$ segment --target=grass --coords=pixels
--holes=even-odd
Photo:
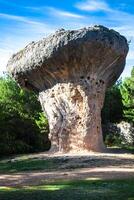
[[[0,200],[110,200],[134,200],[134,179],[122,180],[94,180],[83,180],[71,181],[47,182],[45,179],[42,185],[33,186],[5,187],[0,187]],[[25,156],[16,157],[15,159],[4,159],[0,160],[0,174],[7,173],[13,173],[25,171],[42,170],[51,171],[49,170],[57,169],[60,165],[62,161],[54,158],[45,160],[36,158],[31,158],[25,155]]]
[[[39,170],[49,170],[49,171],[58,167],[59,163],[59,161],[54,159],[45,160],[41,159],[32,159],[28,158],[28,159],[12,161],[13,160],[4,160],[0,161],[0,174],[7,173],[12,173],[28,171]]]
[[[64,160],[56,158],[43,159],[41,158],[35,157],[31,157],[28,155],[19,155],[21,156],[17,156],[6,158],[1,158],[0,163],[0,174],[7,173],[12,173],[30,171],[43,170],[47,171],[60,169],[61,166],[67,162],[68,162],[68,159]],[[94,162],[96,162],[96,167],[102,166],[100,167],[107,166],[108,161],[112,161],[108,158],[95,158],[91,160],[90,161],[90,167],[92,167],[94,166]],[[81,165],[78,165],[77,162],[75,166],[74,162],[72,165],[68,166],[68,170],[70,166],[71,169],[76,168],[82,167],[82,162]],[[130,151],[132,153],[134,150],[134,148],[126,147],[126,149]],[[116,166],[116,163],[113,164]],[[115,149],[116,151],[116,148]]]
[[[133,154],[134,154],[134,146],[131,146],[125,145],[123,148],[129,152]]]
[[[99,180],[82,180],[80,181],[64,181],[58,182],[48,183],[44,185],[34,186],[29,186],[20,188],[6,187],[0,187],[0,200],[110,200],[134,200],[134,180],[111,180],[107,181]]]

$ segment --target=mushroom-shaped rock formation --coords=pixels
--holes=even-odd
[[[39,94],[39,98],[43,110],[47,115],[49,122],[50,130],[51,150],[54,152],[58,151],[62,152],[77,151],[85,151],[89,150],[98,151],[103,151],[104,149],[101,126],[101,110],[103,106],[106,88],[111,86],[118,78],[124,69],[126,56],[128,51],[128,47],[127,40],[118,33],[102,26],[95,26],[93,27],[85,28],[78,30],[65,31],[64,29],[58,30],[55,34],[48,37],[37,42],[32,42],[22,50],[16,54],[12,56],[8,63],[8,71],[18,82],[21,86],[35,91]]]

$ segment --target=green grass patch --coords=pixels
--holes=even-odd
[[[27,158],[29,159],[15,160],[16,161],[8,160],[4,160],[0,161],[0,174],[7,173],[13,173],[26,171],[41,170],[51,170],[57,168],[59,164],[58,160],[52,159],[45,160],[39,159],[33,159]]]
[[[110,181],[97,180],[93,181],[89,180],[82,180],[80,181],[65,181],[49,183],[43,185],[35,186],[29,186],[20,188],[4,187],[0,187],[0,200],[46,200],[98,200],[134,200],[134,180],[108,180]]]
[[[134,154],[134,146],[131,146],[125,145],[123,148],[129,152],[133,154]]]

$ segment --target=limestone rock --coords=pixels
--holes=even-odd
[[[118,78],[123,70],[125,65],[125,61],[128,50],[127,40],[118,33],[103,26],[95,26],[78,30],[65,31],[64,29],[58,30],[55,34],[48,37],[37,42],[32,42],[21,51],[11,57],[8,63],[8,71],[18,82],[22,86],[35,91],[39,93],[39,98],[42,108],[48,117],[50,128],[50,137],[52,144],[52,151],[57,151],[66,152],[74,150],[75,151],[81,151],[91,150],[100,151],[104,149],[101,127],[101,119],[100,115],[105,95],[106,88],[111,86]]]
[[[120,141],[120,143],[124,145],[124,144],[127,145],[132,145],[130,146],[134,145],[134,129],[133,124],[123,121],[122,121],[118,123],[111,123],[103,124],[103,134],[104,138],[108,141],[106,142],[110,145],[114,145],[114,142],[117,143],[115,142]],[[110,142],[113,142],[113,143],[110,144]],[[108,138],[106,139],[106,135]],[[117,141],[115,141],[116,138]]]

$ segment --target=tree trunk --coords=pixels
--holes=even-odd
[[[104,149],[101,126],[101,110],[103,105],[105,90],[105,85],[103,81],[97,81],[93,80],[89,82],[85,80],[81,82],[75,83],[60,83],[56,84],[53,88],[40,92],[39,97],[43,110],[46,114],[48,118],[50,128],[50,132],[49,136],[51,141],[51,151],[54,152],[60,151],[58,152],[82,151],[103,151]]]

